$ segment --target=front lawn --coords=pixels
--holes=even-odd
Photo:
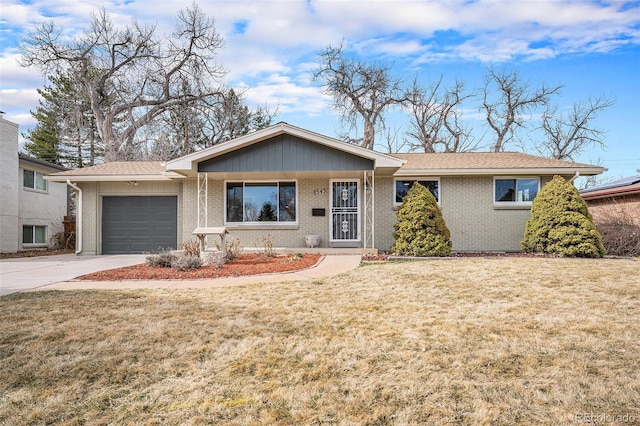
[[[345,275],[320,280],[196,290],[81,291],[24,293],[0,297],[0,424],[360,424],[569,424],[597,418],[640,424],[640,259],[466,258],[366,265]]]

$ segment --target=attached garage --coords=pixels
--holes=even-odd
[[[102,200],[102,254],[127,254],[151,252],[160,248],[177,248],[177,196],[105,196]]]

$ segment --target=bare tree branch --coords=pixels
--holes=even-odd
[[[461,115],[459,111],[464,101],[472,96],[471,94],[463,94],[464,86],[462,82],[457,81],[453,87],[449,89],[442,88],[442,75],[439,80],[428,88],[420,86],[415,78],[412,87],[406,95],[404,103],[410,112],[409,130],[405,133],[417,142],[412,144],[412,150],[420,149],[427,153],[440,152],[459,152],[472,150],[478,147],[474,145],[470,130],[461,125]]]
[[[518,71],[503,71],[499,72],[493,69],[488,69],[484,84],[481,110],[484,110],[488,126],[496,133],[496,141],[490,149],[495,152],[503,151],[506,144],[517,137],[516,129],[525,126],[525,119],[523,115],[548,104],[552,95],[558,94],[562,86],[548,86],[544,84],[534,90],[530,89],[530,84],[521,80]],[[497,94],[497,99],[491,100],[494,89]]]
[[[342,114],[342,122],[349,126],[349,130],[357,129],[357,123],[362,119],[364,132],[360,145],[369,149],[374,149],[376,131],[384,127],[384,112],[391,106],[401,102],[401,81],[390,76],[391,65],[385,64],[375,65],[346,58],[344,43],[337,47],[330,46],[321,51],[319,55],[320,68],[314,73],[313,81],[320,81],[325,93],[331,95],[334,99],[334,108]]]
[[[92,16],[91,26],[85,34],[69,40],[62,37],[61,31],[52,23],[36,25],[20,45],[23,55],[22,66],[34,66],[45,72],[66,70],[72,72],[85,88],[97,126],[99,135],[105,146],[105,161],[129,158],[135,150],[133,144],[141,129],[153,123],[175,106],[216,98],[221,94],[220,81],[225,73],[224,68],[215,61],[215,54],[224,45],[221,36],[216,32],[213,19],[207,17],[195,3],[177,14],[176,28],[171,37],[157,37],[155,26],[139,24],[136,20],[123,28],[116,28],[104,9]],[[186,84],[190,90],[183,90]]]
[[[571,160],[587,148],[597,145],[604,147],[603,138],[605,131],[591,126],[592,120],[601,112],[615,103],[612,99],[600,96],[596,98],[590,98],[586,101],[577,102],[567,114],[558,114],[557,106],[549,107],[543,115],[541,127],[545,133],[546,139],[539,148],[540,152],[552,158],[564,160]]]

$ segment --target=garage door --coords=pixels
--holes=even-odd
[[[103,197],[102,218],[102,254],[123,254],[151,252],[160,248],[177,248],[177,196],[151,196],[147,197],[135,196],[114,196],[112,197]]]

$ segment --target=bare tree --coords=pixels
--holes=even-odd
[[[496,141],[490,149],[495,152],[503,151],[506,144],[516,137],[516,129],[525,126],[525,119],[524,114],[532,112],[542,106],[548,105],[551,96],[559,93],[562,86],[548,86],[544,84],[532,90],[529,83],[521,81],[518,71],[503,71],[499,72],[493,69],[488,69],[484,84],[481,110],[485,112],[488,126],[496,133]],[[492,100],[494,89],[497,94],[497,98]]]
[[[612,99],[600,96],[596,98],[590,98],[586,101],[581,101],[574,104],[573,109],[566,114],[559,114],[556,106],[551,107],[543,114],[541,128],[545,131],[546,139],[539,148],[540,152],[549,157],[562,160],[573,160],[575,156],[592,146],[598,145],[604,148],[603,138],[605,131],[591,126],[590,124],[597,114],[615,103]]]
[[[456,82],[454,88],[448,91],[445,95],[443,117],[444,115],[443,124],[448,133],[447,137],[443,139],[444,152],[459,152],[474,151],[478,149],[478,145],[474,141],[471,129],[460,124],[461,118],[460,108],[465,99],[472,96],[471,94],[465,95],[461,95],[464,85],[460,82]]]
[[[253,131],[262,129],[271,125],[273,119],[277,114],[277,108],[271,110],[266,107],[259,106],[254,109],[250,109],[245,103],[245,98],[243,93],[239,93],[232,89],[227,89],[223,94],[216,105],[211,106],[207,114],[203,117],[204,122],[204,130],[208,133],[207,144],[202,147],[212,146],[235,138]]]
[[[413,150],[420,149],[427,153],[440,152],[459,152],[472,150],[476,148],[470,130],[466,128],[460,123],[461,115],[459,111],[464,100],[472,96],[468,94],[463,94],[464,86],[462,82],[456,81],[455,85],[449,89],[442,88],[442,75],[439,80],[428,88],[419,85],[416,78],[406,96],[405,105],[410,111],[410,119],[409,128],[405,133],[416,141],[411,144]]]
[[[260,129],[270,126],[273,119],[277,114],[277,108],[272,110],[265,106],[259,106],[253,109],[246,105],[244,95],[231,88],[221,89],[221,94],[212,102],[205,100],[184,104],[175,105],[163,117],[162,124],[152,145],[146,146],[144,155],[162,159],[170,159],[221,143]]]
[[[56,27],[53,22],[36,25],[21,43],[22,58],[21,65],[38,67],[48,76],[52,71],[69,70],[82,83],[89,99],[99,135],[105,145],[105,161],[131,158],[136,135],[140,129],[152,123],[170,109],[179,104],[188,104],[217,97],[220,93],[219,82],[225,72],[222,66],[215,62],[215,53],[224,45],[221,36],[216,32],[213,19],[207,17],[195,3],[177,14],[176,29],[170,37],[157,36],[155,26],[138,24],[137,20],[122,28],[115,27],[104,9],[92,16],[91,25],[87,32],[72,39],[64,38],[61,29]],[[189,87],[188,91],[183,90],[185,84]]]
[[[391,106],[401,102],[401,80],[393,78],[390,74],[391,66],[387,64],[371,64],[347,58],[345,52],[345,48],[343,44],[338,47],[330,46],[321,51],[319,55],[320,68],[314,73],[313,81],[320,81],[325,93],[331,95],[334,100],[333,107],[342,114],[341,119],[344,124],[348,125],[350,130],[357,129],[359,120],[363,122],[364,133],[362,140],[352,140],[351,142],[359,142],[361,146],[370,149],[374,148],[376,131],[384,127],[384,112]]]
[[[224,89],[222,94],[216,98],[215,103],[210,103],[204,100],[188,104],[179,104],[171,108],[155,126],[149,125],[148,140],[142,147],[138,157],[142,159],[158,159],[167,160],[218,144],[257,130],[270,126],[273,118],[277,113],[277,108],[273,110],[259,106],[253,109],[249,108],[245,103],[243,93],[238,94],[234,89]]]
[[[399,139],[399,129],[386,127],[388,128],[385,128],[382,136],[385,150],[385,152],[391,154],[395,153],[402,152],[408,143],[404,137],[401,142]]]
[[[423,87],[419,85],[417,79],[414,79],[413,84],[407,95],[407,100],[405,103],[410,110],[410,118],[409,127],[405,134],[412,138],[418,143],[412,143],[412,149],[423,149],[425,153],[432,153],[436,152],[436,146],[439,140],[439,134],[443,127],[442,102],[442,96],[439,92],[442,81],[442,75],[437,82],[428,88]]]

